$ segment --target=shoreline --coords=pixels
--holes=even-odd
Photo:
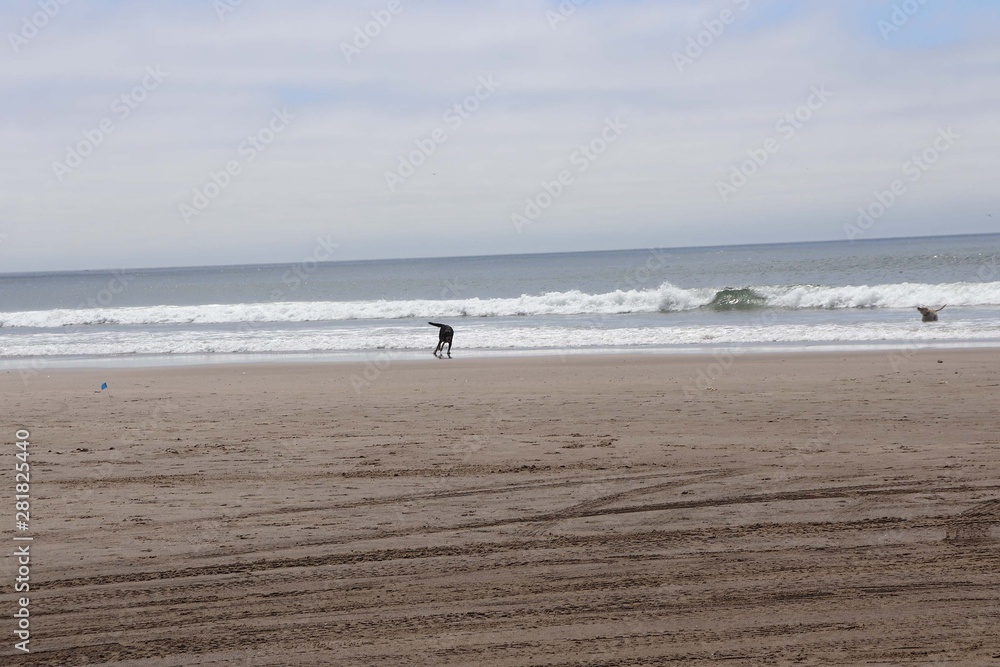
[[[1000,349],[1000,341],[974,341],[915,342],[897,341],[845,343],[792,343],[711,345],[688,345],[644,347],[612,347],[555,349],[549,348],[508,350],[502,349],[456,349],[452,360],[467,359],[507,359],[565,357],[627,357],[636,356],[659,357],[714,357],[722,355],[843,354],[930,350],[979,350]],[[271,364],[344,364],[433,360],[429,350],[383,350],[359,351],[260,353],[226,353],[159,355],[61,356],[0,358],[0,371],[39,371],[46,369],[90,368],[142,368],[219,366]]]

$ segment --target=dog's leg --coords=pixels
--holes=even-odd
[[[447,343],[448,347],[447,355],[450,360],[451,357],[451,349],[452,343],[450,339]]]

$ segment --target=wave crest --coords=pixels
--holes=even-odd
[[[987,283],[899,284],[844,286],[797,285],[793,286],[747,286],[735,288],[681,288],[668,283],[646,290],[618,290],[597,295],[574,290],[508,298],[444,300],[357,301],[353,302],[289,302],[49,310],[0,313],[0,327],[56,328],[68,326],[301,322],[449,317],[508,317],[542,315],[617,314],[637,313],[676,312],[706,308],[722,311],[761,308],[794,309],[883,308],[912,308],[918,304],[964,306],[1000,306],[1000,282]]]
[[[748,288],[741,289],[727,289],[718,291],[707,307],[717,311],[746,310],[761,308],[768,305],[767,298]]]

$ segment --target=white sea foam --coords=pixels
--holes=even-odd
[[[437,300],[287,302],[81,309],[62,309],[0,313],[0,327],[49,328],[96,325],[221,324],[229,323],[304,322],[449,317],[499,317],[547,315],[614,314],[687,311],[712,306],[720,295],[726,295],[738,305],[784,309],[890,308],[912,308],[917,304],[964,306],[1000,306],[1000,282],[966,282],[933,285],[904,283],[869,286],[748,286],[732,289],[699,288],[686,289],[665,283],[653,289],[590,294],[575,290],[509,298]]]
[[[544,326],[514,327],[467,323],[456,334],[456,350],[615,348],[638,346],[708,345],[721,347],[754,344],[813,343],[873,343],[897,341],[909,344],[980,341],[1000,341],[1000,322],[995,317],[978,320],[951,320],[928,326],[917,321],[893,322],[750,325],[627,326],[619,328]],[[0,358],[30,357],[236,353],[265,354],[300,352],[368,352],[386,350],[422,350],[429,353],[436,339],[427,332],[429,328],[402,324],[395,326],[298,327],[291,329],[278,325],[263,325],[251,331],[200,330],[168,331],[89,330],[75,332],[70,336],[56,332],[0,332]]]

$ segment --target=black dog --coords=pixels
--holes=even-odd
[[[453,328],[447,325],[431,322],[428,323],[439,328],[439,340],[437,346],[434,351],[434,355],[439,358],[443,358],[440,353],[444,351],[444,346],[446,343],[448,347],[447,354],[448,358],[452,358],[450,354],[454,332]]]

